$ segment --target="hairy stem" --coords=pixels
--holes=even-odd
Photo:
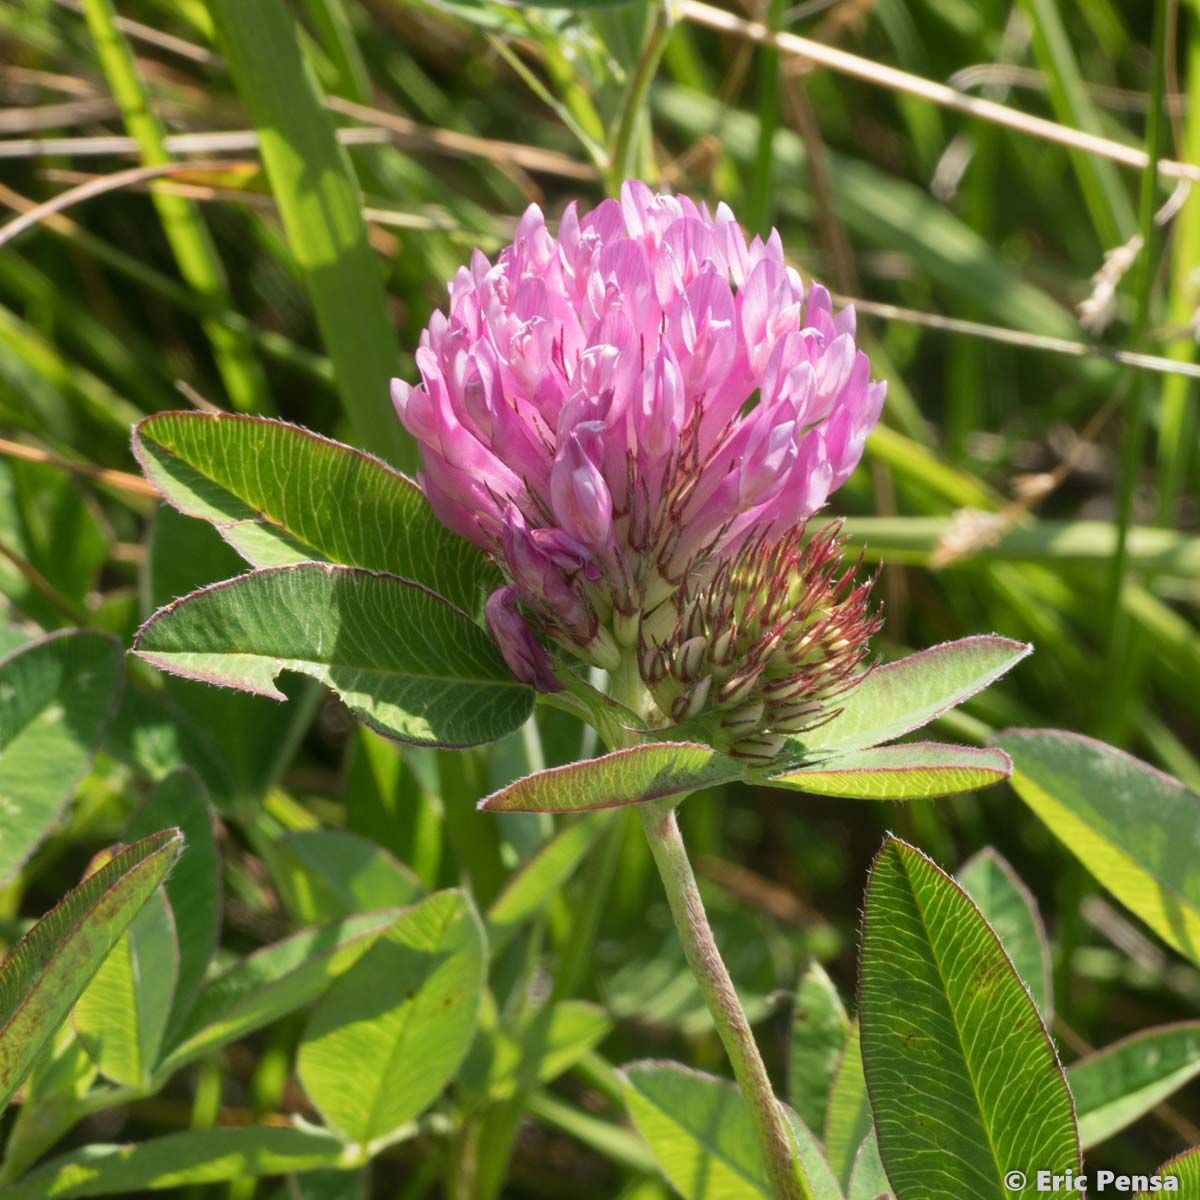
[[[659,803],[646,803],[636,807],[665,888],[672,915],[690,967],[698,983],[726,1051],[752,1119],[774,1200],[813,1200],[812,1190],[793,1151],[793,1141],[783,1110],[778,1103],[744,1011],[713,936],[672,807]]]

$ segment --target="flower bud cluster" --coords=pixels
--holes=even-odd
[[[718,565],[707,582],[676,594],[670,610],[675,622],[663,639],[654,641],[651,628],[664,622],[661,614],[646,622],[639,646],[641,674],[658,707],[674,722],[694,722],[704,727],[713,745],[741,758],[768,761],[779,753],[787,736],[802,733],[836,714],[836,699],[859,680],[869,640],[881,625],[881,616],[867,605],[873,578],[856,579],[861,559],[848,569],[841,568],[844,545],[840,523],[831,524],[808,539],[803,522],[772,545],[760,534]]]

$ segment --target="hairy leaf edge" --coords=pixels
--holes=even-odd
[[[159,482],[154,473],[158,465],[152,461],[142,439],[151,442],[166,454],[183,463],[212,483],[221,487],[225,486],[163,442],[152,437],[148,428],[157,422],[175,418],[207,423],[267,424],[278,427],[298,436],[353,455],[381,469],[424,498],[424,494],[415,481],[369,452],[325,436],[296,423],[276,418],[244,413],[210,413],[191,410],[166,410],[148,415],[134,425],[131,437],[131,450],[142,472],[158,491],[164,502],[185,516],[208,521],[250,566],[256,566],[226,534],[247,521],[234,518],[221,521],[211,521],[183,507]],[[292,533],[276,519],[257,509],[268,527],[295,537]]]
[[[931,748],[954,748],[968,758],[999,753],[1007,763],[1006,767],[992,768],[981,766],[977,769],[989,771],[995,775],[994,779],[979,786],[992,786],[1011,777],[1013,766],[1011,756],[998,747],[954,746],[948,743],[937,743],[926,741],[890,742],[848,751],[843,754],[816,762],[806,763],[800,767],[790,766],[784,771],[769,775],[756,771],[754,781],[768,786],[780,786],[783,779],[802,780],[805,775],[855,774],[903,775],[922,770],[953,770],[959,768],[917,763],[910,766],[860,768],[838,766],[842,760],[856,755],[893,747],[918,749]],[[804,790],[797,786],[787,786],[786,790]],[[857,795],[840,798],[861,799]],[[828,796],[833,794],[824,792],[818,794]],[[894,798],[899,802],[905,798]]]
[[[623,748],[595,758],[545,769],[523,777],[485,797],[477,803],[477,810],[487,812],[545,812],[582,813],[621,808],[694,790],[703,785],[690,786],[682,789],[667,788],[648,792],[634,799],[613,801],[563,809],[500,807],[500,800],[531,780],[564,775],[586,765],[609,762],[621,758],[636,756],[650,749],[673,748],[704,751],[718,757],[720,752],[705,744],[689,742],[650,742],[639,746]]]
[[[110,867],[124,859],[134,857],[136,851],[152,842],[162,843],[150,849],[127,869],[119,872],[111,883],[81,915],[78,921],[65,932],[56,949],[48,958],[36,975],[30,987],[0,1027],[0,1040],[5,1035],[36,993],[40,983],[57,960],[62,948],[76,935],[101,903],[108,899],[123,881],[156,863],[160,855],[174,848],[181,848],[184,840],[179,828],[169,828],[144,838],[115,854],[105,865]],[[11,961],[17,950],[31,938],[41,924],[66,903],[86,881],[85,877],[37,921],[19,940],[0,963],[1,970]]]

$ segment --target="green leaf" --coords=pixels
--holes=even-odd
[[[842,1057],[851,1024],[838,991],[819,962],[809,962],[798,983],[792,1014],[788,1075],[790,1104],[810,1129],[824,1129],[830,1089]]]
[[[772,1196],[761,1160],[749,1113],[734,1083],[672,1063],[647,1061],[628,1065],[621,1071],[630,1117],[647,1142],[665,1176],[686,1200],[745,1200],[749,1196]],[[785,1108],[813,1200],[841,1200],[841,1191],[815,1139],[795,1114]]]
[[[1200,843],[1200,794],[1135,758],[1090,738],[1055,730],[1009,730],[992,740],[1011,755],[1014,763],[1013,786],[1023,800],[1103,886],[1175,948],[1200,964],[1200,860],[1188,849]]]
[[[893,1200],[894,1194],[880,1158],[876,1136],[873,1127],[863,1141],[855,1158],[847,1193],[847,1200]]]
[[[487,911],[486,920],[489,947],[494,958],[522,925],[533,917],[566,884],[604,826],[605,817],[592,816],[583,818],[559,831],[513,874]]]
[[[323,1131],[264,1127],[189,1130],[129,1146],[94,1144],[56,1158],[4,1190],[5,1200],[62,1200],[98,1196],[130,1196],[138,1193],[335,1167],[344,1161],[344,1147],[337,1139]]]
[[[819,757],[877,746],[923,726],[993,683],[1031,652],[1031,646],[991,635],[972,637],[934,647],[871,671],[842,701],[840,714],[811,732],[791,741],[795,748],[807,756]]]
[[[1075,1100],[1081,1144],[1085,1150],[1099,1143],[1131,1124],[1200,1073],[1200,1022],[1189,1022],[1145,1030],[1083,1057],[1068,1068],[1067,1077]]]
[[[389,380],[398,367],[399,348],[389,313],[382,273],[368,241],[354,169],[345,149],[337,142],[332,114],[302,53],[296,24],[282,0],[207,0],[220,45],[246,112],[259,136],[262,157],[292,255],[306,283],[344,408],[361,443],[403,470],[416,465],[417,449],[396,418],[388,397]]]
[[[156,892],[140,910],[75,1004],[73,1019],[79,1039],[101,1073],[114,1082],[132,1087],[149,1086],[165,1036],[178,975],[179,953],[172,910],[162,892]]]
[[[1154,1173],[1161,1178],[1172,1176],[1176,1182],[1176,1192],[1185,1197],[1196,1195],[1200,1185],[1200,1146],[1196,1146],[1167,1161]],[[1160,1187],[1157,1191],[1139,1193],[1139,1200],[1152,1195],[1158,1196],[1164,1190]]]
[[[221,919],[221,872],[214,830],[215,817],[202,782],[192,771],[181,768],[158,782],[146,804],[132,819],[127,830],[128,838],[139,838],[174,824],[184,833],[184,849],[163,890],[170,907],[178,953],[178,978],[167,1031],[177,1029],[196,997],[217,944]]]
[[[526,1107],[530,1116],[561,1131],[615,1164],[630,1169],[641,1176],[656,1173],[656,1164],[641,1138],[625,1124],[619,1125],[593,1115],[574,1104],[566,1102],[551,1092],[543,1090],[532,1093],[527,1099]],[[624,1200],[661,1200],[668,1194],[663,1186],[655,1179],[646,1181],[642,1190],[621,1192]]]
[[[871,1129],[871,1117],[861,1050],[859,1024],[854,1022],[846,1039],[829,1094],[823,1141],[827,1158],[831,1169],[844,1187],[848,1185],[857,1152],[864,1138]]]
[[[196,412],[167,412],[148,417],[134,429],[133,449],[144,471],[169,502],[187,515],[207,520],[255,567],[279,566],[302,561],[321,560],[397,575],[421,583],[472,615],[480,612],[486,595],[501,583],[499,574],[480,549],[449,531],[438,519],[415,483],[371,456],[293,425],[261,418]]]
[[[160,1072],[163,1077],[201,1055],[272,1022],[311,1003],[336,978],[351,968],[398,918],[395,910],[362,914],[315,929],[305,930],[248,955],[211,981],[199,995],[186,1024],[167,1055]]]
[[[531,1083],[546,1083],[555,1079],[601,1042],[613,1028],[612,1020],[601,1006],[581,1000],[565,1000],[554,1005],[547,1014],[544,1009],[519,1035],[503,1030],[477,1037],[460,1073],[460,1085],[470,1093],[493,1102],[507,1099],[516,1094],[527,1064],[536,1056],[537,1072]]]
[[[362,1200],[369,1192],[370,1167],[365,1167],[358,1171],[332,1169],[315,1171],[293,1175],[273,1193],[269,1195],[268,1200]]]
[[[9,879],[45,837],[89,765],[115,711],[123,680],[121,648],[114,638],[92,632],[74,631],[52,634],[24,646],[0,662],[0,813],[5,831],[0,841],[0,884]]]
[[[318,923],[370,910],[404,908],[421,897],[425,891],[412,872],[386,851],[361,836],[338,830],[308,830],[288,833],[271,851],[272,866],[290,909],[301,922]]]
[[[24,462],[6,457],[0,464],[0,537],[7,548],[26,560],[62,596],[82,609],[88,595],[97,588],[99,574],[109,557],[111,537],[97,507],[78,482],[56,466]],[[51,629],[63,623],[64,613],[11,562],[0,557],[0,592],[9,598],[15,608],[40,626]]]
[[[432,745],[460,746],[492,741],[520,727],[532,710],[532,691],[512,677],[488,635],[460,611],[416,583],[359,569],[314,563],[258,570],[199,591],[159,610],[139,631],[134,649],[143,659],[171,673],[279,699],[284,697],[273,681],[282,670],[298,671],[332,687],[352,710],[378,731],[402,740]]]
[[[347,748],[343,789],[347,828],[386,850],[415,873],[427,890],[434,888],[442,856],[444,833],[436,752],[401,745],[362,726],[352,734]]]
[[[32,927],[0,965],[0,1109],[6,1104],[96,971],[173,864],[183,846],[180,831],[172,829],[145,839],[113,856]]]
[[[957,880],[971,897],[999,938],[1021,980],[1026,984],[1048,1028],[1053,1016],[1052,977],[1049,947],[1044,927],[1033,896],[1007,861],[992,848],[985,848],[970,858],[958,872]]]
[[[995,935],[966,893],[919,851],[895,839],[887,839],[874,864],[868,886],[863,927],[860,994],[862,1055],[881,1156],[898,1195],[933,1200],[998,1200],[1014,1195],[1034,1197],[1037,1170],[1079,1170],[1081,1162],[1070,1095],[1060,1066],[1037,1010]],[[1008,1192],[1003,1182],[1006,1171],[1024,1171],[1030,1183],[1019,1192]]]
[[[309,726],[321,690],[308,679],[288,680],[284,690],[297,702],[284,706],[260,696],[197,686],[192,680],[166,676],[155,699],[171,713],[180,756],[174,765],[187,765],[202,773],[218,811],[230,811],[249,800],[258,800],[276,781],[294,747]],[[146,596],[145,616],[184,595],[244,572],[245,562],[209,523],[185,516],[168,504],[160,504],[155,512],[148,544],[144,580]],[[121,723],[133,689],[129,689],[117,719]],[[202,739],[204,753],[193,744]]]
[[[299,1051],[297,1073],[308,1095],[327,1121],[353,1143],[365,1147],[392,1134],[426,1108],[453,1077],[470,1046],[476,1028],[485,975],[484,933],[478,916],[464,891],[438,892],[406,910],[363,960],[330,990],[312,1014]]]
[[[13,1118],[5,1148],[3,1168],[0,1172],[0,1179],[17,1179],[88,1112],[87,1097],[98,1075],[97,1069],[68,1024],[63,1026],[41,1055],[24,1083],[22,1101]]]
[[[486,812],[576,812],[609,808],[669,797],[739,779],[745,774],[742,764],[704,745],[693,743],[652,743],[618,751],[590,760],[545,770],[519,780],[485,798],[478,807]]]
[[[1012,768],[1007,756],[1001,751],[925,742],[913,742],[862,750],[824,760],[819,766],[790,771],[764,780],[768,784],[815,794],[864,799],[901,800],[941,796],[986,787],[1009,777]]]

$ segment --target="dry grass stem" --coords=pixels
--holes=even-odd
[[[838,303],[852,303],[859,313],[913,324],[954,334],[962,334],[1014,346],[1074,357],[1093,357],[1140,369],[1200,379],[1200,365],[1181,362],[1160,356],[1116,349],[941,315],[856,297],[836,296]]]
[[[49,200],[30,209],[0,227],[0,248],[49,217],[78,204],[101,195],[163,177],[209,171],[227,171],[251,168],[257,169],[258,164],[236,161],[211,160],[186,162],[134,168],[95,178],[57,195]]]
[[[963,114],[1140,169],[1150,165],[1146,151],[1031,115],[989,100],[972,96],[945,85],[788,32],[772,34],[763,24],[740,17],[696,0],[681,0],[682,15],[696,23],[755,42],[773,45],[783,52],[809,60],[822,67],[925,100]],[[1200,165],[1160,159],[1156,167],[1163,177],[1200,180]]]
[[[0,456],[58,468],[79,476],[137,495],[158,498],[158,493],[154,486],[141,476],[117,470],[67,460],[40,448],[0,438]]]

